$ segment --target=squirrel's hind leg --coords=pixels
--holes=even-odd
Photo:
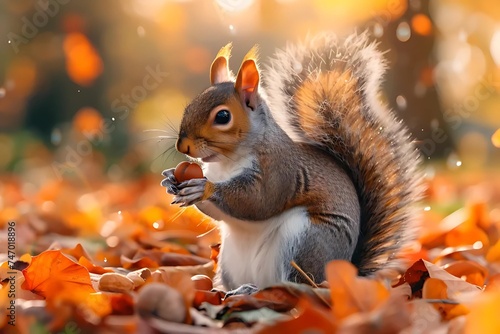
[[[319,284],[326,279],[325,274],[325,266],[330,261],[338,259],[350,261],[354,252],[357,240],[357,234],[354,230],[359,226],[351,219],[342,215],[328,217],[329,223],[316,223],[311,218],[311,223],[299,240],[294,257],[297,264],[314,282]],[[289,274],[288,281],[303,283],[309,283],[297,270],[293,269]]]

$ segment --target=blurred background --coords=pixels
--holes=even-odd
[[[214,56],[220,47],[232,40],[234,46],[231,66],[236,70],[242,57],[252,45],[259,43],[262,64],[278,48],[318,31],[330,30],[342,35],[367,29],[386,53],[389,64],[382,97],[407,124],[430,168],[488,170],[498,168],[500,151],[500,2],[479,0],[192,0],[3,0],[0,4],[0,170],[5,171],[4,181],[13,177],[22,179],[25,193],[33,191],[48,180],[76,180],[89,187],[97,180],[121,181],[150,173],[159,181],[161,170],[174,166],[183,157],[173,151],[173,141],[160,137],[174,135],[184,107],[194,96],[208,85],[208,70]]]

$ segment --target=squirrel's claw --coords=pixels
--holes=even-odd
[[[258,291],[259,290],[256,285],[252,284],[244,284],[239,287],[233,290],[228,291],[225,296],[225,298],[235,295],[249,295],[254,293]]]
[[[179,204],[180,202],[180,207],[183,207],[192,205],[200,201],[202,196],[199,194],[197,193],[186,196],[178,196],[180,195],[175,196],[173,202],[170,204]]]
[[[207,178],[201,178],[197,179],[193,179],[185,181],[177,185],[176,187],[178,190],[174,199],[173,204],[182,203],[180,206],[182,207],[192,205],[198,202],[202,201],[205,194],[205,189],[207,182]]]
[[[174,172],[175,168],[169,168],[171,169],[164,170],[162,173],[162,175],[166,177],[170,182],[174,184],[178,184],[177,180],[175,179]]]
[[[171,194],[176,195],[178,194],[179,190],[177,187],[178,183],[175,179],[174,174],[173,175],[174,168],[171,169],[163,170],[162,175],[166,177],[166,178],[161,181],[161,186],[168,188],[166,189],[167,193]]]
[[[166,189],[167,193],[174,195],[177,195],[179,191],[174,185],[168,184],[167,185],[163,185],[168,189]]]

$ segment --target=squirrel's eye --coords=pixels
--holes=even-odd
[[[223,125],[228,124],[231,118],[231,115],[229,111],[227,110],[221,110],[219,111],[218,111],[215,117],[214,122],[216,124]]]

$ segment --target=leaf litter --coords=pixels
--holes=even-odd
[[[15,260],[8,257],[8,253],[1,254],[0,329],[1,333],[57,333],[72,330],[82,333],[294,333],[499,333],[500,326],[497,307],[500,297],[500,180],[493,180],[487,185],[440,176],[429,181],[427,202],[433,210],[424,210],[418,240],[404,251],[401,259],[402,271],[384,270],[370,278],[358,277],[356,268],[346,261],[333,261],[326,266],[327,281],[309,285],[286,282],[261,289],[250,295],[227,295],[214,279],[220,243],[214,224],[193,208],[180,209],[169,205],[169,198],[150,176],[130,182],[95,184],[95,190],[82,189],[77,182],[63,181],[43,184],[33,198],[24,198],[20,195],[0,208],[1,226],[6,230],[8,217],[14,217],[18,236]],[[457,201],[450,204],[441,200],[442,191],[434,188],[450,183]],[[7,187],[0,188],[0,196],[21,192],[22,181],[9,179]],[[15,291],[16,327],[9,325],[8,307],[13,299],[9,295],[12,281]],[[83,198],[114,198],[106,201],[95,200],[91,209],[85,210],[77,205]],[[486,187],[489,198],[469,196],[471,187]],[[21,202],[30,203],[31,210],[22,209]]]

